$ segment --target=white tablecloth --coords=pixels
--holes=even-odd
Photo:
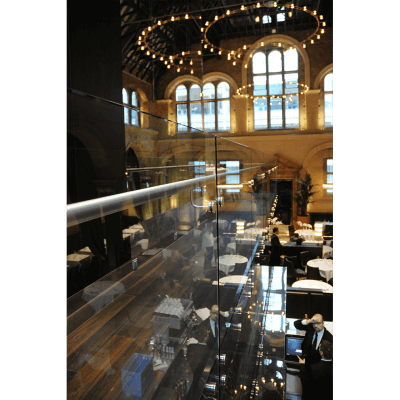
[[[293,283],[292,287],[296,288],[317,289],[322,289],[324,292],[329,293],[333,293],[333,287],[325,282],[313,280],[300,280]]]
[[[264,233],[264,229],[262,228],[258,228],[252,227],[254,228],[249,228],[244,230],[244,238],[254,238],[258,236],[258,235],[262,235]]]
[[[219,266],[220,270],[226,273],[227,275],[234,270],[236,262],[237,263],[243,263],[248,261],[248,258],[244,257],[245,256],[228,254],[227,255],[221,256],[219,258]]]
[[[102,309],[106,305],[110,303],[114,300],[114,296],[118,294],[125,293],[125,288],[123,284],[119,282],[107,281],[99,281],[101,282],[96,282],[84,289],[83,293],[82,298],[89,303],[96,313]]]
[[[304,237],[305,240],[309,240],[312,241],[316,240],[315,235],[315,231],[310,229],[301,229],[303,230],[298,230],[294,232],[298,234],[298,235]]]
[[[328,282],[332,277],[333,279],[333,260],[323,259],[313,259],[315,260],[310,260],[307,262],[307,266],[310,266],[315,268],[319,268],[320,273],[322,277],[324,277]]]

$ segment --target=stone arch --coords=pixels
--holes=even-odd
[[[303,61],[304,65],[304,71],[305,85],[310,86],[310,61],[307,52],[297,40],[289,36],[280,34],[275,34],[277,35],[272,35],[261,38],[251,45],[251,48],[247,52],[243,60],[242,65],[242,84],[243,86],[247,85],[247,68],[245,68],[246,63],[248,65],[250,61],[250,57],[257,52],[259,48],[267,46],[271,44],[281,43],[287,45],[294,47],[299,53]],[[261,42],[265,42],[263,46],[261,46]]]
[[[314,82],[313,89],[319,89],[320,87],[320,85],[323,80],[328,73],[333,72],[333,62],[322,69],[318,74]]]
[[[305,158],[303,162],[303,168],[301,172],[308,172],[308,164],[312,157],[320,151],[325,149],[332,148],[333,148],[333,142],[331,141],[329,142],[327,142],[315,147],[309,151]]]

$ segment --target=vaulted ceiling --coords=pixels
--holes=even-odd
[[[228,0],[120,0],[123,70],[149,83],[156,84],[160,78],[167,70],[168,66],[158,57],[152,58],[152,54],[147,54],[147,48],[143,49],[143,31],[148,34],[146,39],[152,50],[158,54],[175,55],[184,52],[193,52],[193,48],[200,49],[205,37],[201,31],[206,21],[214,21],[216,17],[221,17],[229,11],[230,15],[213,24],[207,33],[207,38],[214,46],[220,46],[221,41],[248,36],[260,38],[272,34],[281,34],[290,35],[297,31],[307,32],[315,29],[317,24],[315,18],[298,8],[316,11],[318,16],[322,15],[327,27],[332,27],[333,5],[333,0],[303,0],[267,2]],[[204,62],[214,58],[222,57],[216,52],[211,52],[209,46],[208,50],[203,49],[201,58]],[[172,15],[177,19],[173,22],[163,23],[149,33],[148,27],[167,20],[171,20]],[[284,6],[285,4],[294,4],[295,10]],[[249,9],[234,13],[233,10],[239,10],[243,6]],[[257,9],[257,3],[262,4]],[[260,18],[256,23],[256,16]],[[289,18],[287,14],[292,11]],[[286,18],[281,18],[284,13]]]

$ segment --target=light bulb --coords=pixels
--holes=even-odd
[[[142,35],[146,36],[144,35],[146,35],[146,32],[144,31],[142,31]]]
[[[158,24],[159,25],[161,25],[161,21],[159,19]]]
[[[227,15],[230,15],[230,10],[227,10]]]
[[[288,14],[289,17],[292,17],[292,13],[291,10]]]
[[[213,52],[215,50],[212,48],[210,48],[210,52]]]
[[[260,20],[259,16],[258,15],[255,19],[256,22],[259,22]]]
[[[146,48],[143,46],[141,46],[141,50],[144,50]]]
[[[187,13],[185,16],[185,19],[188,19],[189,17]]]
[[[325,32],[324,29],[321,29],[321,33],[323,34]]]
[[[170,69],[170,65],[167,65],[167,68]]]
[[[236,65],[236,61],[234,61],[233,63],[234,67]]]
[[[173,15],[171,18],[171,21],[174,21],[175,19]]]
[[[246,63],[245,66],[246,69],[248,67]]]
[[[306,44],[303,44],[303,48],[306,48]]]
[[[180,72],[180,68],[177,68],[177,72]]]
[[[323,19],[323,15],[320,15],[320,19],[322,20]]]
[[[244,10],[244,5],[242,5],[241,8],[241,10]]]
[[[218,15],[216,15],[214,19],[215,19],[216,22],[218,19]]]
[[[148,28],[148,31],[152,31],[150,30],[152,29],[150,25]]]
[[[193,70],[191,70],[191,74],[193,74]]]

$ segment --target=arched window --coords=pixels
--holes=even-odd
[[[128,125],[140,126],[140,113],[133,109],[127,108],[129,107],[124,107],[124,123]],[[123,87],[122,92],[123,103],[127,105],[136,107],[140,109],[140,105],[139,96],[135,90],[131,90],[129,95],[127,90]]]
[[[178,124],[178,131],[187,131],[189,127],[207,131],[225,131],[230,130],[230,88],[228,83],[223,81],[207,82],[202,88],[197,84],[190,82],[179,85],[175,91],[175,95],[177,119]]]
[[[324,104],[324,123],[325,127],[332,127],[333,125],[333,73],[331,72],[326,75],[323,82]]]
[[[254,129],[283,129],[298,128],[299,126],[299,57],[297,50],[293,48],[285,51],[278,47],[265,47],[252,56],[252,75],[254,103]]]

